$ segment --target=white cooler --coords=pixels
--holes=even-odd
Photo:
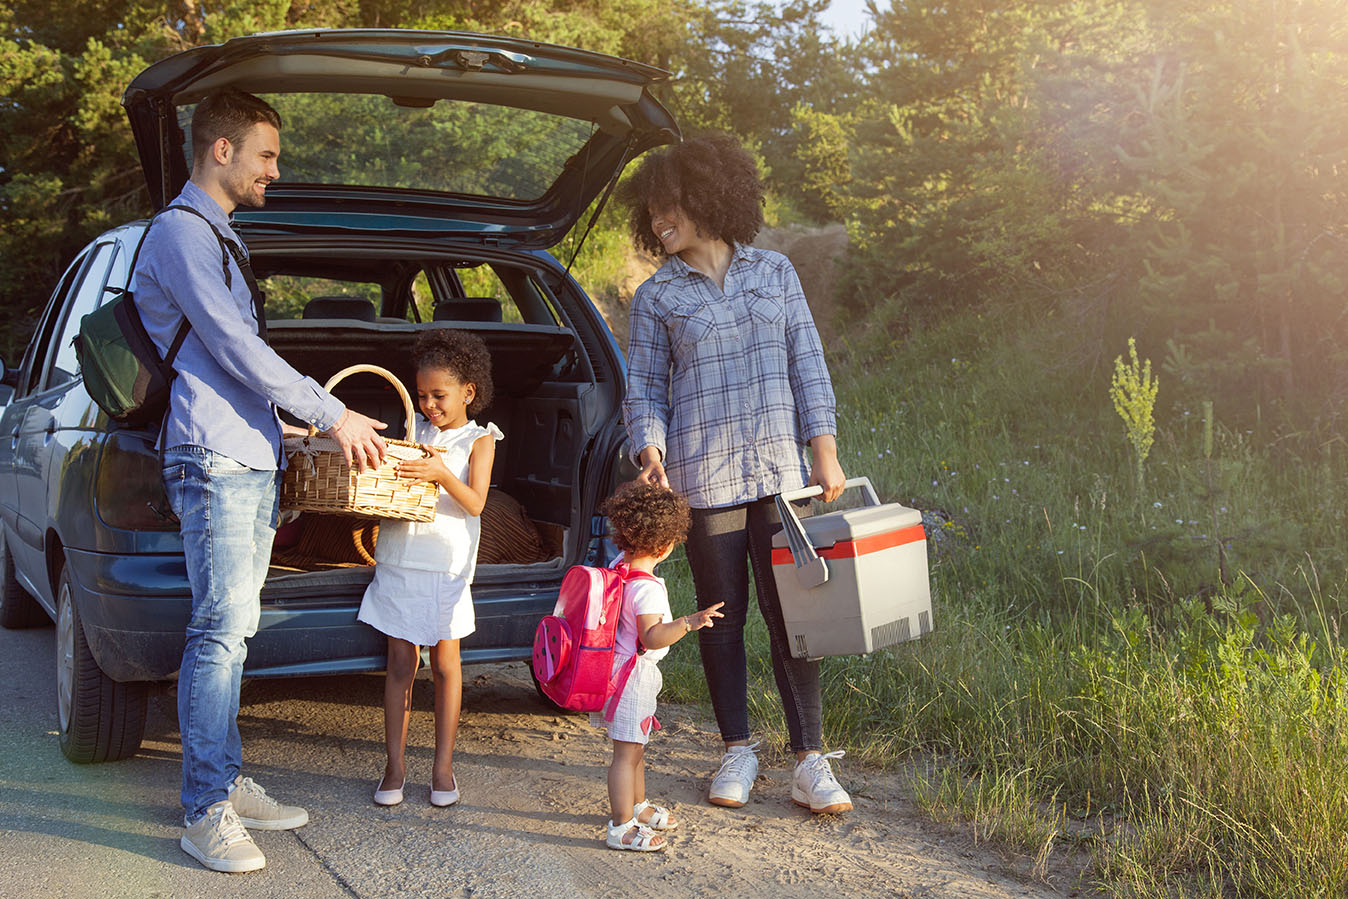
[[[847,479],[844,488],[863,487],[870,505],[799,519],[789,502],[821,494],[819,486],[784,493],[776,498],[784,529],[773,537],[772,568],[781,603],[791,655],[805,659],[865,653],[919,637],[933,629],[925,536],[920,512],[895,503],[881,504],[868,478]]]

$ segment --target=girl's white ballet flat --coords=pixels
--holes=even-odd
[[[670,820],[670,813],[667,808],[653,804],[648,800],[644,800],[633,807],[633,815],[637,823],[657,832],[672,831],[678,827],[678,823]],[[650,819],[644,822],[640,821],[641,813],[648,808],[652,809],[653,813]]]
[[[404,798],[404,790],[405,780],[395,788],[389,789],[384,788],[384,783],[382,778],[373,796],[373,800],[377,805],[386,806],[393,806],[402,802]]]
[[[663,838],[645,825],[640,824],[634,819],[615,825],[611,820],[608,824],[606,844],[609,848],[628,851],[649,852],[663,850],[667,845]],[[633,828],[638,832],[629,842],[624,842],[624,838]],[[658,844],[653,841],[660,840]]]
[[[454,804],[459,801],[460,795],[457,785],[457,780],[455,776],[452,780],[452,786],[450,790],[444,791],[435,790],[433,787],[430,793],[430,803],[435,806],[440,807],[446,807]]]

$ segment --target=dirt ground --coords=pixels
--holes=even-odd
[[[454,811],[455,825],[511,834],[532,846],[530,866],[552,870],[581,895],[631,895],[633,875],[673,896],[702,896],[724,891],[746,897],[813,897],[828,889],[847,897],[1047,897],[1089,895],[1076,891],[1079,870],[1068,862],[1050,871],[1047,883],[1029,878],[1030,862],[974,843],[966,835],[922,819],[912,804],[904,775],[867,769],[841,760],[838,771],[854,797],[855,811],[841,816],[813,816],[790,802],[788,759],[764,755],[751,803],[738,811],[706,805],[704,787],[721,754],[714,727],[694,708],[664,706],[659,713],[663,726],[647,750],[648,795],[668,806],[681,823],[664,852],[643,854],[607,850],[602,843],[608,808],[605,781],[609,745],[602,731],[589,726],[587,716],[559,713],[537,697],[524,662],[465,668],[464,709],[454,765],[464,798]],[[320,729],[341,749],[340,770],[375,775],[382,768],[380,678],[348,678],[338,716],[317,697],[295,695],[308,681],[259,682],[246,686],[240,724],[246,728],[245,757],[270,737]],[[366,815],[423,816],[432,745],[431,684],[423,679],[417,682],[410,738],[407,801],[396,810],[371,810]]]
[[[576,873],[588,875],[597,889],[620,886],[634,864],[649,865],[649,875],[666,881],[681,896],[701,896],[724,890],[748,897],[812,896],[828,886],[842,896],[1018,897],[1072,895],[1077,872],[1068,864],[1050,873],[1050,884],[1028,879],[1029,862],[974,844],[963,834],[920,821],[903,775],[834,762],[855,800],[854,812],[839,816],[814,816],[790,802],[790,762],[783,754],[761,756],[760,774],[748,806],[739,810],[716,808],[704,802],[706,784],[722,752],[714,725],[694,708],[665,706],[659,713],[663,726],[647,749],[648,793],[670,807],[682,825],[670,835],[670,848],[653,859],[610,850],[597,856],[587,848],[566,859]],[[519,692],[533,689],[523,664],[497,666],[474,676],[466,687],[475,709],[465,717],[465,749],[480,747],[489,754],[507,754],[512,747],[524,763],[519,770],[491,772],[490,777],[526,802],[537,796],[557,832],[592,834],[598,846],[608,809],[603,773],[607,760],[607,739],[582,716],[519,708]]]

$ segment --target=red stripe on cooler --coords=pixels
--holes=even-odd
[[[837,543],[830,547],[817,550],[819,556],[828,560],[849,559],[916,542],[925,540],[925,532],[921,523],[903,529]],[[789,548],[779,547],[772,550],[772,562],[773,566],[794,564]]]

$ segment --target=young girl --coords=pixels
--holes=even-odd
[[[609,517],[614,542],[625,553],[622,562],[632,574],[625,587],[625,599],[615,637],[615,672],[642,648],[609,721],[604,711],[592,713],[591,724],[607,728],[613,744],[613,757],[607,774],[611,812],[606,841],[611,849],[653,852],[665,848],[664,837],[655,832],[673,830],[677,825],[667,809],[646,801],[643,764],[645,747],[651,730],[660,727],[654,713],[662,678],[656,663],[667,654],[669,647],[691,631],[713,626],[713,619],[721,617],[720,603],[673,621],[664,580],[653,575],[653,568],[668,557],[685,538],[689,525],[689,510],[685,499],[667,488],[646,484],[631,484],[605,502],[600,511]]]
[[[438,329],[422,333],[413,348],[418,404],[426,419],[409,439],[444,450],[398,465],[398,475],[438,484],[442,488],[433,522],[384,521],[375,550],[376,573],[364,596],[357,618],[388,636],[388,658],[384,698],[387,763],[373,798],[376,804],[392,806],[402,802],[405,779],[405,749],[413,684],[420,660],[420,646],[428,646],[434,681],[435,749],[430,796],[431,805],[448,806],[460,799],[452,761],[461,704],[460,640],[476,629],[470,591],[480,533],[480,516],[489,488],[496,441],[504,436],[493,423],[482,427],[470,418],[492,402],[491,359],[480,337],[465,332]]]

